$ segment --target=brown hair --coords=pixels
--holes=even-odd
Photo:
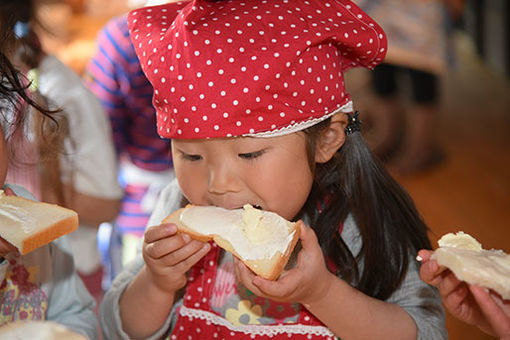
[[[3,48],[0,62],[2,75],[2,87],[6,84],[7,88],[2,88],[2,97],[6,99],[7,106],[2,108],[3,126],[7,126],[8,133],[5,138],[9,141],[9,158],[12,164],[16,166],[27,165],[19,161],[20,157],[16,157],[18,143],[26,143],[26,130],[29,129],[37,142],[41,180],[43,192],[51,191],[54,203],[65,205],[66,201],[62,179],[63,171],[60,166],[60,157],[64,152],[64,141],[68,140],[72,144],[69,132],[69,124],[66,117],[60,109],[50,110],[49,102],[41,93],[36,90],[29,91],[30,81],[12,65],[11,60],[4,54],[9,52],[16,65],[23,65],[28,69],[37,69],[44,53],[37,34],[33,29],[34,24],[43,28],[36,16],[36,9],[32,0],[5,0],[0,6],[0,18],[2,33],[2,44]],[[17,22],[27,25],[29,29],[26,33],[18,36],[13,33]],[[8,112],[13,113],[7,118]],[[71,172],[67,177],[71,177]]]

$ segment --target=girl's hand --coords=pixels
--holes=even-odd
[[[0,236],[0,257],[3,257],[9,253],[13,252],[17,252],[17,248],[2,238]],[[5,188],[4,191],[5,195],[10,196],[17,196],[11,188]]]
[[[334,276],[330,273],[326,267],[322,251],[318,243],[317,237],[312,229],[301,224],[300,237],[302,248],[299,253],[296,267],[282,273],[278,280],[274,281],[267,280],[255,274],[239,260],[235,259],[236,265],[235,267],[237,275],[241,282],[256,295],[283,302],[298,302],[306,305],[312,301],[320,299],[328,290]]]
[[[506,340],[510,339],[510,301],[504,301],[494,292],[488,292],[483,288],[467,284],[466,282],[459,281],[449,269],[439,266],[436,261],[429,259],[433,252],[428,250],[421,250],[417,253],[422,259],[422,264],[420,270],[420,276],[423,281],[438,288],[440,294],[444,305],[449,312],[455,317],[461,321],[478,327],[485,332],[491,335],[496,335]]]
[[[142,251],[143,257],[145,261],[148,274],[153,283],[161,290],[172,294],[186,285],[187,279],[186,272],[204,256],[210,249],[210,244],[201,242],[191,239],[189,235],[177,232],[177,227],[173,224],[163,224],[158,226],[149,227],[145,233]]]
[[[0,257],[4,257],[8,254],[12,252],[17,252],[17,248],[2,238],[0,236]]]

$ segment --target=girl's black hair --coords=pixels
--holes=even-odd
[[[344,145],[340,148],[331,160],[326,163],[314,165],[315,178],[312,190],[302,212],[311,217],[311,226],[317,234],[319,242],[324,253],[337,269],[337,274],[369,296],[383,300],[387,299],[400,285],[406,273],[410,256],[420,249],[432,249],[427,233],[428,229],[407,192],[391,177],[378,160],[374,157],[358,131],[347,135]],[[339,228],[350,212],[360,231],[363,246],[358,254],[353,254],[340,236]],[[329,119],[306,130],[309,161],[313,165],[313,152],[317,138],[330,121]],[[323,210],[317,213],[317,204],[322,204]],[[363,262],[363,268],[360,273],[357,264]]]

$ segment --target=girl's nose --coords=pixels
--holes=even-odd
[[[227,164],[218,164],[220,165],[211,166],[209,170],[209,176],[208,191],[213,194],[221,194],[239,192],[241,187],[241,183],[239,175],[236,173],[235,169]]]

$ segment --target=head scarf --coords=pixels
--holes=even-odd
[[[153,103],[157,112],[158,133],[163,137],[193,139],[239,136],[278,136],[301,130],[317,123],[339,112],[352,112],[352,103],[345,87],[343,72],[352,67],[361,66],[372,68],[381,62],[386,52],[386,37],[382,29],[352,2],[343,0],[241,0],[219,1],[195,0],[187,3],[182,2],[138,9],[129,13],[128,20],[132,40],[144,71],[154,88]]]

